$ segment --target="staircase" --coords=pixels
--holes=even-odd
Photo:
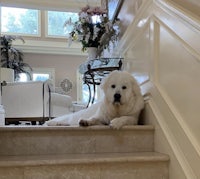
[[[154,127],[150,125],[140,125],[136,126],[128,126],[118,130],[113,130],[106,126],[94,126],[85,128],[81,127],[47,127],[41,126],[15,127],[13,126],[0,128],[0,179],[74,179],[168,179],[168,167],[169,157],[166,155],[154,152]]]

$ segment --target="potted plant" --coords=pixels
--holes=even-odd
[[[69,19],[65,22],[64,26],[71,26],[74,28],[73,29],[69,35],[69,45],[70,45],[72,41],[77,41],[81,42],[82,46],[82,51],[86,51],[87,50],[91,47],[93,47],[97,48],[97,55],[99,56],[103,50],[104,49],[109,48],[109,43],[117,41],[119,35],[119,31],[118,26],[117,24],[110,21],[107,15],[107,10],[100,7],[92,7],[88,5],[86,7],[82,8],[80,12],[79,13],[79,19],[77,22],[73,23],[71,19]]]
[[[13,48],[12,42],[17,39],[22,41],[23,43],[25,42],[22,37],[18,36],[4,35],[0,37],[1,41],[1,67],[11,69],[15,70],[14,71],[14,78],[16,81],[19,77],[20,72],[21,73],[25,73],[28,75],[29,79],[32,79],[32,74],[31,76],[32,70],[32,69],[28,64],[23,62],[23,53],[22,51],[17,49],[14,46]]]

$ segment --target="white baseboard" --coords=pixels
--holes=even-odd
[[[155,86],[151,90],[151,98],[148,103],[155,119],[150,119],[150,123],[153,123],[158,126],[155,128],[159,131],[155,131],[155,150],[157,151],[166,153],[170,155],[171,165],[171,170],[170,172],[173,176],[178,170],[182,170],[180,172],[185,175],[186,178],[190,178],[197,179],[197,172],[194,165],[199,164],[200,158],[196,149],[192,142],[191,142],[189,133],[182,128],[177,117],[171,108],[173,106],[169,106],[166,100]],[[179,165],[174,165],[175,163],[171,161],[177,161]],[[161,132],[164,136],[165,140],[160,136]],[[168,148],[166,151],[166,146]],[[174,176],[170,178],[175,178]],[[174,168],[176,168],[175,170],[174,172]]]

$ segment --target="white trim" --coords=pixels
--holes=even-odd
[[[180,11],[178,14],[177,10],[171,11],[176,8],[175,7],[171,8],[173,7],[169,8],[168,5],[165,10],[163,6],[165,5],[164,3],[160,6],[162,7],[155,6],[155,12],[152,17],[153,19],[163,26],[169,31],[170,31],[177,40],[179,40],[184,47],[186,49],[192,54],[199,60],[200,53],[199,48],[199,44],[200,36],[195,32],[200,31],[200,21],[197,20],[189,17],[185,18],[187,16],[186,15],[181,13]],[[181,30],[184,29],[184,33],[187,35],[182,35],[183,31]],[[199,25],[198,23],[199,21]]]
[[[81,43],[75,42],[69,47],[67,37],[62,36],[51,36],[47,34],[48,29],[47,22],[47,11],[40,11],[39,9],[38,14],[38,20],[39,18],[38,25],[38,34],[34,35],[26,34],[21,34],[17,33],[16,35],[19,35],[24,36],[25,42],[23,45],[21,42],[15,41],[13,43],[16,47],[26,53],[33,53],[52,54],[56,54],[71,55],[86,56],[87,54],[82,52],[81,49]],[[10,33],[3,33],[1,34],[7,34],[14,35],[16,34]]]
[[[139,38],[142,34],[147,28],[150,21],[149,22],[150,15],[149,13],[152,7],[153,1],[154,0],[149,0],[142,4],[137,14],[137,15],[133,21],[128,27],[126,31],[122,37],[116,48],[118,52],[118,54],[124,54],[130,47],[134,45],[136,39],[140,39]],[[145,23],[143,23],[143,26],[139,26],[140,21],[143,21],[145,18]],[[135,35],[132,34],[137,34],[137,36]]]
[[[161,128],[164,133],[166,138],[170,145],[183,170],[184,172],[184,173],[188,179],[198,179],[196,175],[194,174],[193,170],[190,165],[181,149],[181,148],[177,142],[175,137],[173,133],[170,129],[166,122],[165,121],[166,117],[164,118],[163,116],[156,105],[156,101],[155,103],[152,98],[148,101],[148,102],[153,112],[156,117],[156,120],[159,124]],[[169,112],[170,114],[170,111]]]
[[[200,157],[200,145],[198,144],[198,140],[197,140],[189,129],[184,121],[182,116],[181,115],[176,109],[172,102],[171,102],[169,98],[163,90],[162,88],[156,80],[156,85],[161,95],[164,99],[166,103],[174,115],[179,124],[180,125],[192,144],[195,149],[198,153],[199,157]],[[176,20],[181,22],[183,25],[183,29],[187,28],[191,29],[190,30],[192,34],[192,30],[198,31],[196,30],[200,30],[200,20],[198,26],[197,23],[192,19],[188,17],[180,11],[178,11],[174,6],[170,6],[167,4],[160,1],[162,0],[156,0],[159,2],[160,8],[162,8],[166,7],[166,9],[164,10],[159,10],[159,12],[166,13],[165,14],[165,16],[169,16],[173,15],[173,19],[177,18]],[[182,46],[191,54],[196,57],[196,59],[200,60],[200,52],[194,49],[200,48],[198,43],[198,48],[195,43],[190,43],[186,40],[183,39],[183,35],[178,36],[180,35],[176,32],[169,26],[168,25],[170,24],[165,24],[166,21],[160,21],[164,19],[163,18],[161,14],[159,13],[159,17],[158,15],[153,17],[153,18],[158,24],[163,26],[177,41],[179,41]],[[176,25],[174,22],[173,25],[174,29],[176,29]],[[165,10],[171,10],[169,11],[171,12]],[[156,15],[157,13],[158,11],[156,11]],[[172,19],[170,16],[170,20]],[[188,24],[185,23],[188,22]],[[198,40],[200,39],[199,37]],[[154,63],[157,64],[159,63]]]
[[[188,179],[197,179],[198,177],[196,165],[200,163],[200,146],[197,138],[189,128],[181,115],[178,111],[175,106],[167,95],[164,90],[159,84],[157,77],[159,77],[159,73],[155,73],[154,79],[155,89],[152,90],[152,100],[149,104],[157,117],[157,121],[165,135],[184,173]],[[198,33],[196,33],[200,31],[200,27],[195,18],[192,18],[182,11],[173,4],[168,4],[163,1],[159,0],[154,4],[154,13],[152,14],[152,18],[154,22],[158,23],[158,29],[160,25],[166,29],[186,50],[198,60],[200,60],[199,45],[199,41],[200,39]],[[156,70],[158,67],[158,60],[157,56],[154,60],[155,68]],[[154,48],[159,48],[159,44],[156,43]],[[154,34],[159,37],[159,34]],[[184,36],[182,31],[184,29]]]
[[[158,6],[159,8],[164,10],[165,12],[167,9],[168,14],[170,12],[171,15],[179,17],[188,24],[189,24],[195,27],[195,28],[200,30],[200,21],[199,17],[194,15],[195,14],[191,14],[191,12],[186,10],[185,8],[183,12],[183,9],[178,6],[180,5],[178,5],[172,1],[168,3],[166,1],[160,0],[154,0],[154,4]]]
[[[14,40],[13,45],[17,46],[15,47],[21,50],[25,53],[49,54],[61,54],[76,55],[85,56],[88,54],[81,51],[81,44],[79,43],[74,42],[69,48],[67,41],[67,39],[65,42],[53,41],[45,41],[39,40],[41,41],[33,40],[26,40],[24,44],[19,43],[21,42],[15,41]]]
[[[185,134],[188,138],[192,145],[195,149],[195,151],[197,151],[199,158],[200,156],[200,144],[199,146],[197,138],[193,135],[191,130],[187,127],[187,125],[183,119],[183,118],[171,101],[170,99],[159,84],[156,84],[156,86],[160,94],[164,100],[170,111],[174,116],[174,117],[178,123],[181,127]]]
[[[51,0],[42,0],[44,1],[38,0],[19,0],[15,1],[11,0],[1,0],[0,5],[5,6],[10,6],[28,8],[35,8],[44,10],[51,10],[66,11],[70,10],[71,11],[80,11],[80,9],[88,4],[89,4],[92,6],[101,6],[101,1],[99,0],[89,0],[85,1],[73,0],[68,0],[64,1],[60,0],[59,1]]]
[[[162,25],[165,29],[166,30],[178,41],[179,41],[182,46],[191,54],[200,61],[200,52],[194,49],[194,45],[193,47],[192,44],[190,44],[186,43],[182,38],[181,40],[181,37],[177,35],[175,31],[174,31],[170,28],[168,26],[155,16],[153,16],[152,19],[160,25]]]
[[[164,27],[187,51],[199,61],[200,57],[199,45],[200,37],[200,21],[194,16],[187,11],[183,11],[180,7],[170,1],[160,0],[154,0],[152,1],[144,2],[132,23],[130,24],[121,40],[118,44],[119,54],[125,54],[125,58],[131,58],[129,51],[131,52],[135,47],[140,46],[139,39],[142,35],[144,35],[148,25],[150,29],[150,36],[149,41],[152,55],[150,57],[151,64],[149,65],[150,79],[154,82],[147,82],[141,89],[147,93],[150,92],[152,98],[149,103],[152,110],[155,116],[160,129],[164,134],[167,140],[166,145],[172,149],[170,155],[176,162],[179,166],[170,170],[175,175],[180,172],[189,179],[198,179],[199,173],[198,167],[200,164],[200,147],[198,138],[189,127],[183,117],[178,111],[175,106],[165,92],[159,85],[159,77],[158,70],[160,41],[160,26]],[[142,27],[137,26],[138,23],[145,18],[146,20]],[[157,141],[162,140],[160,136],[157,136]],[[134,69],[138,69],[136,63]]]

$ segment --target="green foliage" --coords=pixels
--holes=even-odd
[[[20,73],[26,73],[29,77],[31,79],[32,68],[27,64],[23,62],[23,55],[22,51],[19,50],[12,46],[12,42],[15,40],[19,39],[24,42],[24,40],[19,36],[11,36],[5,35],[0,37],[1,47],[1,67],[10,68],[14,70],[15,75],[15,79],[18,79]]]

